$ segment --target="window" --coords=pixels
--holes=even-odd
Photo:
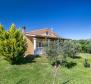
[[[39,42],[39,47],[43,47],[43,43],[41,42]]]
[[[37,41],[37,47],[43,47],[43,42],[41,41]]]

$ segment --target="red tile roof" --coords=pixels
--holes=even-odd
[[[26,35],[33,36],[42,36],[45,37],[43,36],[53,37],[57,38],[58,36],[56,33],[49,29],[37,29],[39,30],[34,30],[30,32],[27,32]]]

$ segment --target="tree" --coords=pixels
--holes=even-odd
[[[48,46],[46,46],[46,53],[51,64],[52,64],[57,67],[62,61],[66,58],[63,51],[63,41],[60,39],[59,39],[55,41],[50,41]]]
[[[81,50],[83,51],[80,52],[87,53],[87,48],[90,41],[88,40],[78,40],[81,46]]]
[[[66,55],[70,57],[74,58],[79,51],[80,53],[81,48],[80,50],[80,44],[72,40],[68,40],[64,41],[63,51],[65,56]]]
[[[66,66],[64,67],[68,67],[72,66],[72,61],[71,63],[67,62],[67,57],[72,57],[73,58],[79,50],[79,45],[72,40],[67,40],[59,39],[55,41],[50,41],[48,46],[46,48],[46,53],[48,58],[52,65],[53,64],[55,66],[53,70],[54,72],[53,73],[54,81],[53,79],[53,84],[55,83],[55,80],[57,76],[58,70],[57,72],[58,68],[57,68],[59,64],[62,65]]]
[[[56,64],[58,59],[58,55],[59,55],[57,50],[59,49],[57,49],[58,47],[57,43],[58,45],[57,41],[52,41],[49,43],[50,44],[46,46],[46,53],[51,64],[55,63],[56,66]]]
[[[87,45],[87,53],[91,53],[91,43],[90,41]]]
[[[62,64],[65,64],[63,63],[67,62],[67,57],[75,58],[76,54],[80,51],[80,44],[76,42],[75,42],[72,40],[64,40],[64,41],[61,39],[58,40],[53,42],[51,42],[50,41],[49,46],[46,47],[46,53],[48,57],[49,61],[50,59],[51,64],[54,64],[56,67],[59,62]]]
[[[2,25],[0,23],[0,41],[5,38],[4,37],[3,35],[5,34],[5,31]]]
[[[11,63],[17,63],[21,62],[22,59],[26,50],[26,39],[25,41],[24,36],[22,32],[18,29],[17,30],[14,24],[12,24],[9,30],[10,31],[4,31],[4,32],[1,37],[0,40],[0,55],[3,56],[5,56],[3,57]]]

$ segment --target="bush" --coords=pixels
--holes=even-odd
[[[25,40],[23,35],[21,31],[17,29],[16,28],[14,24],[13,23],[8,31],[5,31],[3,27],[2,26],[1,24],[0,27],[0,56],[2,56],[11,63],[13,64],[18,63],[20,63],[22,60],[24,54],[26,50],[26,40]]]
[[[83,65],[84,63],[84,67],[90,67],[90,64],[89,64],[87,59],[85,59]]]

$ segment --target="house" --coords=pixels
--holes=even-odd
[[[49,29],[37,29],[39,30],[35,30],[30,32],[25,32],[25,36],[27,40],[27,53],[32,54],[44,54],[45,50],[44,52],[44,48],[46,40],[48,41],[48,42],[57,40],[59,38],[57,34],[51,30]],[[23,32],[25,31],[24,29]]]

